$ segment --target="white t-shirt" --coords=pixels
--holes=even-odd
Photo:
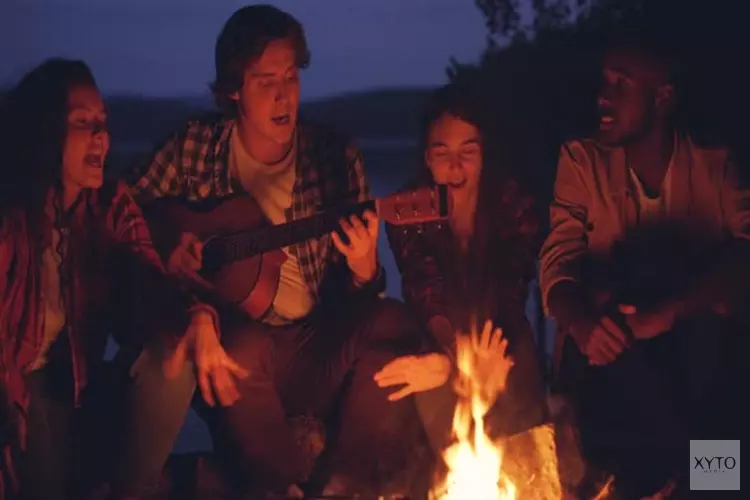
[[[230,170],[240,182],[244,189],[252,195],[269,221],[276,226],[288,221],[287,215],[292,203],[292,194],[295,182],[296,168],[296,139],[290,152],[278,163],[267,165],[253,158],[245,149],[235,127],[231,140],[230,153]],[[287,246],[282,249],[287,257],[281,269],[279,285],[272,309],[263,321],[270,324],[284,324],[308,315],[314,306],[314,299],[303,276],[296,256]]]
[[[670,161],[657,197],[651,197],[647,194],[643,184],[635,171],[631,167],[629,170],[635,193],[635,198],[638,208],[638,218],[639,224],[654,222],[665,218],[668,214],[668,207],[670,202],[671,192],[671,176],[673,168]]]

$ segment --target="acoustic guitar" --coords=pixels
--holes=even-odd
[[[401,192],[387,197],[349,206],[343,206],[278,225],[271,224],[265,217],[256,201],[249,195],[243,193],[219,200],[192,202],[179,198],[162,198],[144,206],[144,215],[150,227],[155,245],[165,260],[176,246],[182,233],[189,232],[199,237],[203,243],[203,265],[197,277],[188,284],[204,298],[207,292],[211,299],[234,305],[254,319],[260,319],[271,307],[278,287],[281,267],[287,257],[282,248],[339,230],[339,218],[356,214],[360,216],[367,210],[375,211],[380,219],[395,225],[414,224],[446,219],[449,213],[448,198],[445,186],[434,188],[423,188]]]

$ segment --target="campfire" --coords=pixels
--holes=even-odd
[[[499,342],[494,349],[479,348],[486,345],[493,326],[487,324],[480,335],[476,328],[467,335],[459,335],[457,342],[457,362],[459,372],[456,385],[458,399],[453,418],[453,443],[443,451],[443,458],[447,471],[435,484],[429,494],[430,500],[508,500],[520,498],[536,498],[549,500],[562,498],[560,482],[557,473],[557,463],[552,426],[543,426],[506,439],[494,440],[489,436],[485,428],[484,417],[504,390],[509,372],[513,365],[512,359],[505,354],[505,341]]]

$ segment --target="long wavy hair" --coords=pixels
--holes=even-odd
[[[0,219],[12,214],[25,216],[30,229],[41,230],[47,196],[51,190],[61,187],[63,150],[67,134],[68,97],[70,89],[77,85],[96,85],[92,73],[84,62],[75,60],[51,59],[44,62],[25,75],[0,101],[0,178]]]
[[[453,259],[450,272],[456,307],[462,318],[455,318],[466,328],[473,317],[480,321],[494,316],[494,307],[502,298],[503,289],[515,288],[517,283],[526,279],[525,269],[519,269],[519,259],[523,260],[529,251],[518,242],[528,240],[521,234],[530,230],[518,215],[524,201],[522,192],[513,186],[518,186],[518,169],[523,167],[521,149],[513,144],[512,134],[502,132],[507,128],[512,129],[512,124],[498,114],[498,103],[491,99],[492,91],[475,80],[459,80],[437,90],[433,95],[423,116],[420,139],[420,161],[417,173],[417,181],[423,184],[433,182],[431,173],[424,158],[432,125],[443,115],[454,116],[475,126],[479,131],[483,157],[473,235],[469,243],[468,253]]]

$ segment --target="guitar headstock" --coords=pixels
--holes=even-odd
[[[449,199],[445,185],[441,185],[434,187],[424,187],[400,192],[378,200],[378,214],[379,218],[394,225],[414,224],[446,219],[450,212]]]

